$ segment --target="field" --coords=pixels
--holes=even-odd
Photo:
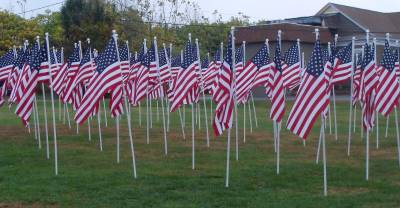
[[[211,136],[210,147],[206,147],[204,120],[201,121],[201,131],[196,124],[196,170],[191,170],[191,125],[190,108],[186,108],[186,141],[182,138],[178,114],[172,112],[170,131],[168,135],[168,156],[164,155],[162,131],[162,116],[157,120],[156,109],[153,101],[153,127],[150,131],[150,144],[146,144],[145,109],[142,104],[142,127],[138,122],[138,108],[131,111],[135,145],[138,179],[133,179],[126,118],[121,119],[121,163],[116,163],[116,132],[114,120],[108,117],[108,128],[102,124],[104,147],[103,152],[99,150],[97,119],[91,121],[92,140],[88,141],[87,124],[80,127],[80,135],[76,134],[75,123],[71,129],[60,121],[57,108],[57,124],[59,151],[59,176],[54,176],[52,136],[50,136],[51,160],[46,160],[44,125],[41,126],[42,149],[38,149],[38,143],[32,131],[29,135],[13,112],[14,106],[9,110],[7,106],[0,107],[0,207],[186,207],[359,207],[400,207],[400,170],[397,158],[397,146],[395,137],[394,116],[390,117],[390,125],[388,137],[384,138],[386,118],[379,118],[380,148],[375,148],[375,131],[370,135],[370,181],[365,181],[365,144],[360,135],[360,112],[357,108],[357,124],[350,158],[346,154],[348,131],[348,102],[337,103],[338,129],[338,141],[329,132],[329,124],[327,125],[328,197],[323,196],[323,183],[322,161],[317,166],[315,159],[320,123],[316,124],[304,147],[300,140],[283,128],[281,139],[281,161],[280,174],[276,175],[275,156],[273,145],[272,125],[267,116],[268,103],[259,100],[256,104],[258,128],[253,121],[253,133],[246,127],[246,143],[243,143],[243,106],[239,106],[239,161],[235,160],[234,131],[232,131],[230,188],[225,188],[226,136],[218,137]],[[38,97],[40,120],[43,125],[43,104]],[[47,112],[51,105],[47,102]],[[52,121],[49,113],[48,122]]]

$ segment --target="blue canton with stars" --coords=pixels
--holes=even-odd
[[[224,60],[229,65],[232,71],[232,61],[233,63],[232,56],[232,37],[231,33],[229,33],[226,47],[226,51],[227,51],[225,55]]]
[[[281,52],[279,41],[278,39],[277,42],[275,50],[275,54],[274,59],[275,69],[281,72],[282,72],[282,67]]]
[[[41,59],[42,59],[41,51],[43,48],[43,46],[41,50],[39,47],[39,44],[36,42],[35,42],[32,48],[30,57],[29,58],[29,63],[31,70],[39,70],[40,68]],[[47,62],[47,59],[46,60]]]
[[[220,61],[221,59],[221,53],[219,49],[215,52],[213,59],[215,60],[213,61]]]
[[[171,67],[180,67],[181,65],[181,55],[178,55],[172,59],[171,63]]]
[[[126,44],[123,44],[119,46],[119,51],[120,61],[128,61],[128,48]]]
[[[89,47],[85,52],[82,59],[80,63],[80,66],[82,66],[90,61],[91,52],[91,48]]]
[[[147,52],[144,58],[143,63],[149,70],[151,63],[152,62],[156,61],[155,60],[155,49],[153,43],[152,45],[148,51]]]
[[[79,53],[79,47],[75,47],[73,50],[72,54],[69,56],[68,61],[68,66],[71,66],[71,63],[76,62],[80,62]]]
[[[205,58],[204,56],[202,60],[201,58],[201,68],[204,69],[208,67],[209,63],[208,56],[205,56]]]
[[[352,52],[352,43],[349,43],[348,45],[340,50],[339,51],[336,55],[336,58],[340,59],[342,62],[343,63],[350,63],[352,60],[352,56],[351,58]]]
[[[183,58],[182,65],[183,69],[186,69],[193,63],[194,59],[193,48],[191,42],[188,40],[185,46],[185,48],[183,54]]]
[[[389,43],[386,39],[385,41],[385,44],[384,51],[381,64],[384,68],[385,69],[391,72],[393,71],[395,66],[396,58],[393,54],[390,49]]]
[[[371,48],[370,47],[366,42],[364,49],[364,57],[361,68],[363,71],[367,65],[371,62],[372,62],[374,58],[373,54],[373,50],[375,49]]]
[[[324,69],[324,65],[323,56],[320,43],[320,40],[318,39],[315,44],[310,60],[307,66],[306,72],[311,75],[317,78],[323,73]]]
[[[114,63],[118,62],[118,60],[117,51],[115,43],[114,38],[111,38],[106,46],[106,47],[103,52],[96,57],[95,61],[97,66],[96,70],[98,73],[102,73],[106,68]]]
[[[286,52],[284,56],[285,63],[291,66],[294,64],[299,62],[299,57],[298,44],[296,43],[294,43]]]
[[[244,54],[243,45],[239,47],[235,50],[235,63],[243,62]]]
[[[9,50],[6,54],[1,57],[0,62],[0,68],[3,67],[8,66],[13,64],[14,60],[14,54],[13,50]]]
[[[269,52],[268,45],[264,44],[263,46],[252,59],[252,62],[259,68],[260,68],[270,63]]]
[[[158,51],[159,65],[159,66],[163,66],[167,64],[167,59],[165,55],[166,52],[165,52],[164,48],[162,48]]]

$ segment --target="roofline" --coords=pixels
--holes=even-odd
[[[366,32],[369,29],[367,28],[366,28],[350,17],[342,11],[336,7],[333,3],[329,3],[327,4],[315,14],[317,15],[321,15],[322,11],[326,10],[326,9],[330,6],[334,7],[337,11],[348,19],[359,27]]]
[[[235,26],[235,30],[237,28],[247,28],[251,27],[266,26],[276,25],[283,24],[298,25],[296,26],[310,27],[326,29],[329,29],[329,27],[323,26],[318,26],[303,24],[296,23],[290,22],[278,22],[276,23],[261,24],[255,25],[239,26]],[[283,19],[282,21],[284,21]]]

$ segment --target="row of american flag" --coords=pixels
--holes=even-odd
[[[167,96],[170,103],[170,111],[173,112],[183,105],[198,102],[202,91],[211,96],[213,101],[217,104],[213,126],[217,136],[232,125],[232,110],[235,103],[244,103],[248,101],[250,92],[260,86],[264,86],[266,95],[271,101],[270,118],[280,123],[285,112],[285,90],[297,90],[296,99],[288,117],[287,128],[300,137],[306,139],[317,117],[325,112],[329,102],[330,92],[333,86],[348,81],[352,74],[352,51],[353,47],[351,43],[339,50],[333,43],[329,52],[321,46],[319,38],[316,42],[309,62],[305,68],[301,67],[300,45],[295,42],[285,53],[281,54],[281,45],[277,42],[274,56],[271,60],[269,45],[267,41],[250,60],[245,62],[243,46],[234,49],[232,39],[229,35],[224,58],[220,50],[215,52],[213,60],[209,61],[207,55],[201,58],[194,43],[188,39],[182,54],[173,57],[170,48],[163,47],[159,48],[153,44],[147,49],[145,43],[137,54],[131,55],[126,43],[116,44],[112,38],[101,53],[96,54],[88,43],[82,55],[79,45],[75,44],[73,51],[66,61],[61,59],[61,50],[51,49],[49,55],[44,44],[36,41],[31,45],[12,49],[0,58],[1,103],[5,103],[7,95],[9,104],[16,104],[16,113],[25,125],[28,125],[32,110],[32,104],[38,83],[49,84],[49,78],[52,77],[52,87],[63,103],[71,104],[75,112],[75,121],[81,124],[98,111],[100,101],[106,94],[110,95],[110,108],[113,118],[123,113],[122,99],[125,91],[130,104],[136,106],[149,95],[149,100]],[[358,101],[362,102],[365,128],[372,128],[375,109],[385,116],[389,115],[398,101],[399,91],[398,77],[400,74],[398,64],[398,53],[391,48],[386,40],[382,61],[379,65],[375,63],[374,52],[375,48],[374,44],[365,44],[363,56],[358,59],[354,73],[352,100],[354,104]]]

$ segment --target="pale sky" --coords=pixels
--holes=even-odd
[[[320,0],[263,0],[200,0],[195,0],[200,6],[204,15],[212,20],[213,18],[211,14],[214,10],[218,10],[225,20],[231,16],[236,15],[239,11],[251,17],[252,21],[263,19],[271,20],[288,18],[292,17],[309,16],[313,15],[326,4],[330,2],[384,12],[400,12],[400,0]],[[27,2],[25,10],[27,11],[56,3],[63,2],[63,0],[26,0]],[[19,0],[0,0],[0,9],[5,9],[13,11],[15,13],[21,13],[21,8],[17,2]],[[49,9],[53,11],[59,10],[62,4],[58,4],[50,7],[31,12],[26,13],[26,17],[30,17],[35,15],[38,13],[43,13],[45,9]]]

